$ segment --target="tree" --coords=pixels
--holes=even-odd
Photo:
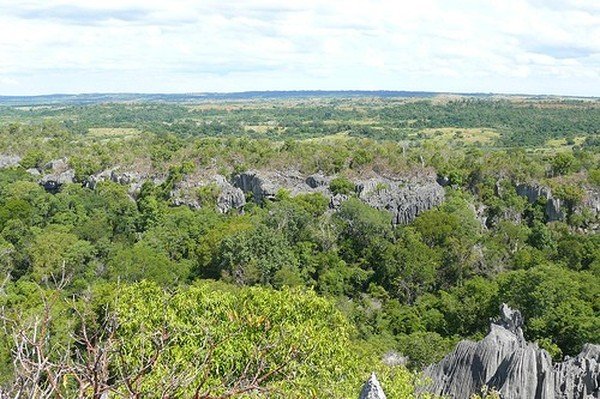
[[[551,163],[552,171],[555,176],[564,175],[574,171],[577,165],[576,160],[572,153],[566,152],[559,152],[552,158]]]
[[[186,397],[197,399],[238,398],[250,397],[291,398],[321,397],[344,398],[351,392],[358,393],[365,377],[372,370],[376,370],[388,393],[411,399],[414,388],[412,375],[402,366],[390,367],[383,365],[371,349],[352,340],[353,328],[331,301],[319,297],[313,293],[289,289],[278,291],[262,288],[237,288],[217,283],[204,282],[168,293],[151,282],[132,285],[97,286],[85,300],[62,302],[60,296],[50,295],[42,300],[40,317],[30,317],[18,312],[2,315],[0,338],[9,337],[13,342],[12,357],[16,368],[13,377],[3,384],[0,393],[9,395],[21,391],[33,397],[88,397],[99,399],[107,395],[118,398],[163,398]],[[52,339],[53,330],[60,324],[69,326],[67,335],[61,340]]]
[[[422,240],[420,234],[410,227],[406,227],[402,231],[398,240],[394,243],[387,243],[383,245],[383,249],[376,247],[372,251],[369,261],[375,271],[375,279],[393,296],[404,302],[412,302],[419,296],[425,292],[432,290],[435,286],[438,269],[441,265],[441,256],[434,250],[426,245]]]
[[[289,274],[298,270],[298,260],[288,243],[282,235],[266,227],[259,225],[256,229],[244,231],[227,238],[221,243],[218,257],[220,261],[219,266],[226,280],[244,285],[261,284],[273,284],[276,273],[283,269]]]
[[[69,232],[68,227],[57,225],[50,225],[47,227],[38,231],[28,249],[28,252],[31,258],[31,274],[38,281],[44,283],[56,283],[62,279],[67,278],[70,280],[87,272],[86,267],[87,262],[91,260],[94,255],[94,247],[88,242],[84,240],[80,240],[76,235]]]
[[[187,280],[190,272],[190,263],[184,260],[177,262],[173,261],[163,252],[153,247],[143,240],[130,247],[118,249],[108,262],[108,275],[111,280],[116,281],[122,280],[129,282],[134,282],[144,280],[153,281],[162,285],[173,285]]]
[[[350,195],[350,194],[354,193],[355,189],[355,184],[346,178],[344,177],[335,177],[330,183],[329,187],[330,191],[334,194]]]
[[[373,239],[380,237],[386,238],[392,235],[391,215],[387,212],[377,210],[367,205],[355,198],[351,198],[344,202],[334,217],[340,227],[341,251],[345,260],[353,262],[366,255],[366,250]]]

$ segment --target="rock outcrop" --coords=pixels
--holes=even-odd
[[[21,161],[21,157],[14,155],[10,155],[0,154],[0,169],[3,169],[11,167],[18,166]]]
[[[380,176],[376,176],[371,178],[355,182],[355,193],[360,200],[377,209],[389,211],[392,215],[392,223],[397,224],[407,224],[414,220],[417,215],[442,203],[445,197],[444,189],[432,178],[427,177],[422,179],[396,180]],[[350,197],[344,194],[334,194],[328,189],[332,178],[321,174],[312,175],[305,178],[297,172],[272,172],[248,171],[234,177],[233,184],[244,192],[251,194],[253,200],[260,203],[267,199],[274,199],[279,190],[284,189],[292,195],[311,193],[320,193],[329,198],[331,209],[336,209]]]
[[[407,224],[414,220],[419,214],[434,207],[439,205],[444,201],[445,195],[444,189],[436,181],[429,181],[417,183],[409,182],[397,181],[381,178],[375,178],[359,183],[357,186],[358,197],[366,203],[377,209],[390,211],[393,216],[393,224]]]
[[[233,181],[233,185],[246,193],[250,193],[255,202],[261,203],[265,200],[271,200],[275,198],[279,190],[283,189],[289,192],[293,196],[301,194],[319,192],[329,196],[329,178],[321,175],[313,175],[306,178],[296,171],[261,171],[251,170],[234,176]]]
[[[177,183],[175,187],[170,193],[173,204],[177,206],[185,205],[197,209],[204,205],[198,195],[198,191],[203,187],[209,188],[215,192],[211,193],[214,197],[209,199],[215,202],[217,210],[222,213],[226,213],[232,210],[241,210],[247,202],[243,191],[239,188],[235,187],[229,183],[225,177],[217,174],[207,178],[203,178],[199,180],[185,178],[182,182]]]
[[[522,183],[516,185],[516,191],[518,195],[525,197],[530,203],[534,203],[541,199],[546,202],[545,209],[546,219],[551,222],[554,221],[559,221],[564,219],[565,215],[562,209],[562,204],[560,199],[553,197],[551,189],[548,187],[533,183]]]
[[[376,373],[372,373],[370,377],[363,387],[360,394],[359,399],[386,399],[386,396],[375,374]]]
[[[555,371],[558,378],[555,378],[555,385],[554,390],[557,398],[600,398],[600,345],[585,344],[583,348],[582,352],[575,357],[566,359],[563,362],[556,365]]]
[[[550,355],[535,344],[526,342],[523,336],[522,327],[523,320],[519,312],[502,304],[499,320],[492,321],[489,334],[480,342],[463,341],[458,344],[454,351],[445,357],[440,363],[429,366],[425,371],[425,375],[433,381],[425,390],[434,394],[457,399],[467,398],[485,386],[497,389],[502,398],[511,399],[523,398],[544,399],[591,399],[600,397],[600,345],[586,345],[578,356],[553,366]]]
[[[42,176],[39,181],[46,191],[51,192],[57,192],[63,184],[74,183],[75,179],[75,171],[70,168],[66,159],[56,159],[58,160],[53,160],[47,163],[40,172]]]

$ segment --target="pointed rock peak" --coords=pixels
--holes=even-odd
[[[362,389],[359,399],[386,399],[386,396],[375,374],[376,373],[372,373],[369,379],[365,384]]]
[[[522,338],[523,334],[522,330],[523,324],[523,318],[520,311],[510,308],[507,304],[503,303],[500,307],[500,315],[492,324],[498,325],[508,330],[513,333],[518,337]]]

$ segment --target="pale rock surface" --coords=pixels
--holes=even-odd
[[[455,350],[438,363],[430,366],[425,370],[425,374],[433,382],[424,390],[453,399],[468,398],[484,386],[497,389],[502,398],[509,399],[530,398],[535,399],[598,399],[600,395],[600,345],[586,345],[581,353],[576,357],[554,365],[548,353],[534,344],[525,341],[522,330],[523,320],[520,312],[510,309],[507,305],[502,305],[499,318],[491,323],[489,334],[480,342],[463,341],[458,344]]]
[[[3,169],[11,167],[18,166],[21,160],[21,157],[15,155],[11,155],[1,154],[0,157],[0,169]]]
[[[355,192],[359,199],[377,209],[391,212],[393,224],[406,224],[411,222],[421,213],[441,204],[445,197],[444,189],[430,176],[408,180],[396,180],[380,176],[355,182]],[[233,180],[233,185],[246,193],[250,193],[254,201],[260,203],[265,200],[274,199],[279,189],[284,189],[292,195],[315,193],[320,193],[329,198],[331,209],[337,209],[350,196],[342,194],[333,194],[329,189],[329,184],[333,178],[319,174],[312,175],[305,178],[299,173],[295,171],[279,172],[266,172],[253,170],[236,175]]]
[[[360,394],[359,399],[386,399],[386,396],[375,374],[376,373],[372,373],[370,377],[363,387]]]

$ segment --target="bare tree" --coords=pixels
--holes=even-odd
[[[40,315],[28,319],[21,314],[8,316],[3,308],[0,317],[1,325],[4,334],[12,339],[12,354],[14,377],[10,383],[0,388],[0,399],[45,399],[90,398],[94,399],[123,398],[137,399],[150,396],[144,390],[144,382],[171,343],[170,334],[166,325],[151,334],[152,351],[136,354],[134,359],[124,351],[125,343],[118,334],[119,322],[115,314],[104,308],[98,318],[98,312],[85,311],[73,301],[68,307],[75,315],[74,319],[77,324],[67,342],[56,342],[52,337],[54,320],[53,315],[59,296],[43,297],[43,310]],[[276,376],[289,379],[285,369],[301,354],[297,348],[290,348],[278,365],[270,364],[267,360],[273,351],[281,348],[281,342],[269,342],[266,338],[255,346],[253,356],[249,357],[242,371],[221,377],[219,394],[214,394],[214,387],[207,386],[214,364],[214,353],[225,342],[236,338],[242,331],[236,331],[219,340],[214,340],[207,331],[201,348],[196,355],[194,370],[189,369],[190,361],[170,365],[168,372],[162,373],[159,388],[151,397],[166,399],[181,397],[182,392],[188,392],[189,399],[227,399],[253,392],[266,394],[268,381]]]

